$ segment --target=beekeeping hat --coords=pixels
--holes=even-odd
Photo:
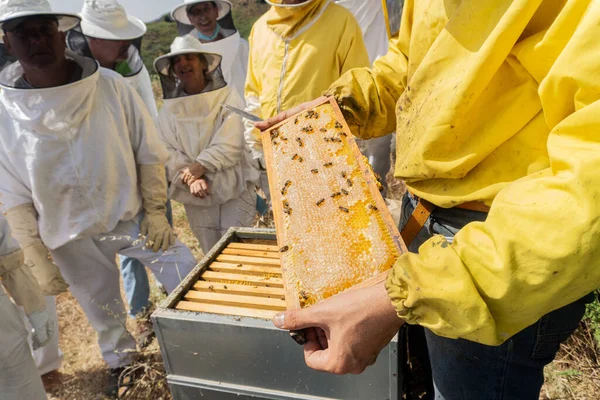
[[[183,24],[187,25],[191,25],[191,22],[188,17],[187,12],[190,6],[193,6],[202,3],[207,2],[211,2],[216,4],[218,9],[218,15],[217,20],[221,20],[229,14],[232,8],[232,3],[227,0],[184,0],[184,3],[176,7],[171,13],[172,18],[176,21]]]
[[[215,90],[226,86],[221,69],[221,65],[222,56],[211,51],[207,51],[203,44],[191,35],[187,35],[180,37],[176,37],[171,46],[169,53],[157,58],[154,63],[154,67],[160,78],[163,91],[163,98],[166,99],[182,96],[178,89],[179,81],[171,70],[171,59],[179,55],[188,54],[197,54],[202,55],[206,62],[207,66],[205,74],[211,82],[209,90]]]
[[[147,29],[146,25],[139,19],[126,13],[124,7],[115,0],[85,0],[80,14],[81,18],[81,26],[83,34],[87,36],[99,39],[112,40],[134,40],[140,38],[146,33]]]
[[[37,17],[47,17],[57,20],[59,31],[67,31],[75,27],[80,23],[80,17],[74,14],[59,12],[54,12],[47,0],[0,0],[0,39],[6,31],[10,31],[26,20]]]

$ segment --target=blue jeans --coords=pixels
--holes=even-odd
[[[593,300],[593,293],[581,299],[546,315],[534,324],[520,332],[500,346],[488,346],[460,339],[456,340],[440,337],[425,328],[425,334],[431,367],[436,400],[467,400],[474,399],[497,400],[537,400],[544,380],[543,370],[554,358],[561,344],[574,332],[585,312],[585,305]],[[434,234],[444,235],[448,241],[452,242],[454,235],[469,222],[485,220],[487,214],[473,211],[436,208],[418,236],[409,247],[410,251],[417,252],[419,246]],[[408,194],[403,200],[401,227],[405,225],[417,202]]]
[[[119,256],[121,266],[120,269],[127,301],[129,305],[129,315],[134,317],[148,309],[151,305],[149,298],[150,292],[149,279],[145,268],[143,264],[134,258]],[[166,215],[171,227],[173,224],[173,220],[171,202],[167,200],[166,209]]]

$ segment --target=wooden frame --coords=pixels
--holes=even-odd
[[[366,165],[363,157],[357,145],[337,103],[334,98],[327,98],[313,107],[315,108],[329,103],[332,107],[335,116],[338,121],[342,122],[343,128],[352,151],[358,162],[359,168],[374,200],[386,227],[400,255],[408,251],[380,193],[369,165]],[[298,115],[306,113],[308,109],[297,114],[261,133],[267,169],[269,184],[272,189],[278,187],[273,168],[274,162],[273,146],[270,135],[271,131],[280,127]],[[273,209],[278,242],[280,246],[285,243],[284,214],[279,191],[271,190]],[[283,274],[283,280],[286,298],[287,309],[296,309],[301,307],[299,296],[295,287],[287,282],[285,268]],[[387,272],[386,272],[355,285],[352,289],[362,287],[368,287],[379,283],[385,279]]]

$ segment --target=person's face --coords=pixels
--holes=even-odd
[[[197,54],[184,54],[173,57],[173,71],[178,79],[182,81],[185,86],[195,85],[196,86],[204,86],[204,73],[207,67],[200,59]]]
[[[115,62],[127,59],[129,49],[132,42],[131,40],[109,40],[93,38],[88,38],[88,41],[93,57],[100,62],[100,64],[104,66],[114,64]]]
[[[211,2],[204,2],[196,5],[187,12],[188,17],[196,29],[203,34],[208,35],[213,34],[217,26],[218,8]]]
[[[37,69],[41,69],[52,65],[65,58],[66,42],[65,33],[58,30],[58,25],[56,21],[51,19],[41,18],[27,20],[8,32],[4,36],[4,43],[9,53],[18,59],[23,66]]]

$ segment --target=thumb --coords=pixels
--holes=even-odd
[[[306,309],[295,309],[280,313],[274,316],[272,322],[278,328],[293,331],[313,327],[322,327],[322,322],[318,315],[320,314],[313,312],[311,307]]]

